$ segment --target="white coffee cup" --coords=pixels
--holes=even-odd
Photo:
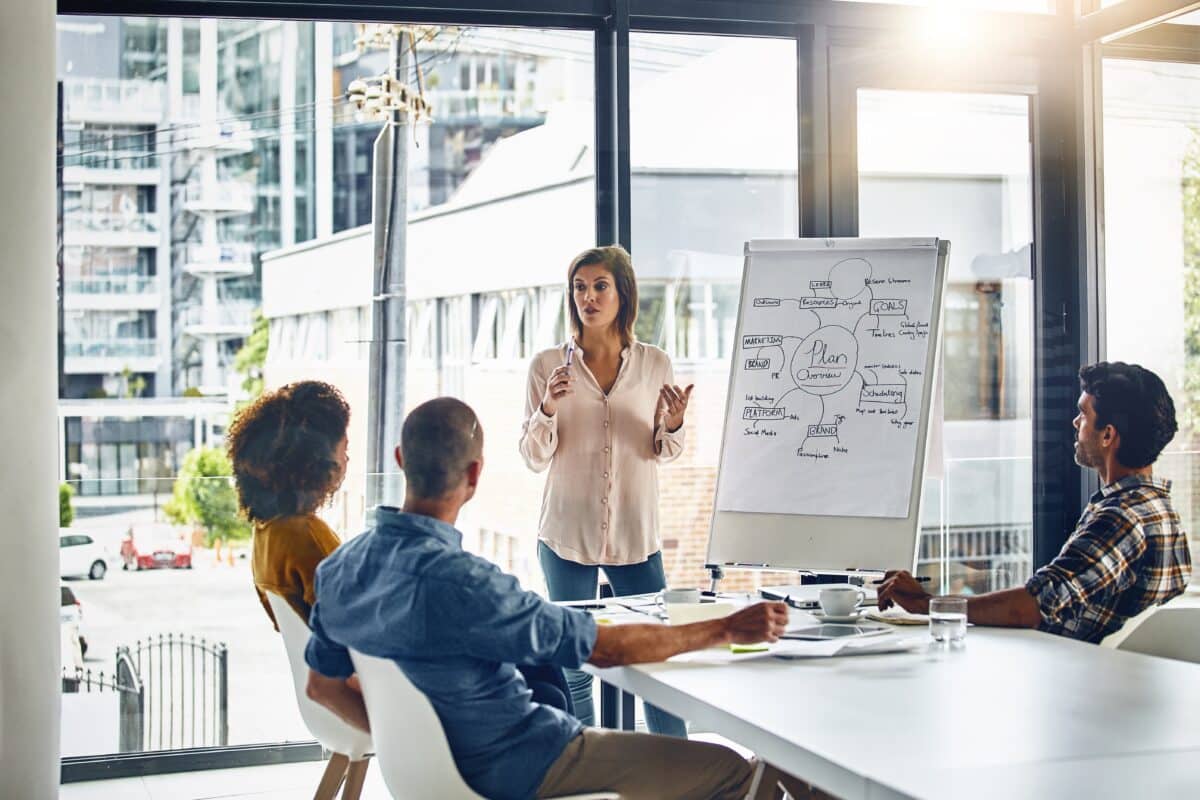
[[[824,615],[845,617],[854,614],[857,608],[866,598],[866,593],[860,588],[848,585],[836,585],[820,589],[818,600]]]
[[[697,588],[669,588],[663,590],[655,596],[655,601],[657,605],[662,606],[678,604],[698,604],[701,600],[701,591]]]

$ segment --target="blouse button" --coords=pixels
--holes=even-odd
[[[603,498],[601,498],[602,505],[603,504],[607,504],[607,498],[605,497]]]
[[[607,446],[606,445],[603,449],[604,454],[605,453],[609,453],[610,452],[610,448]]]
[[[604,472],[603,475],[604,478],[608,478],[609,477],[609,473],[608,472]]]
[[[606,419],[604,422],[604,426],[605,428],[609,427],[609,423]]]
[[[601,525],[602,530],[604,530],[608,527],[606,522],[603,522]]]

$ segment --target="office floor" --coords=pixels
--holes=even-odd
[[[60,787],[59,800],[290,800],[312,796],[327,762],[322,761],[194,772],[67,784]],[[388,800],[389,796],[377,765],[369,766],[361,800]],[[692,732],[688,738],[727,745],[746,757],[751,755],[749,751],[715,734],[704,732]]]
[[[326,762],[300,763],[193,772],[67,784],[60,787],[59,800],[218,800],[290,800],[313,796]],[[377,766],[373,764],[368,770],[366,782],[361,796],[363,800],[386,800],[389,796]]]

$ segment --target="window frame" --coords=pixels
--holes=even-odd
[[[431,0],[414,4],[359,0],[337,7],[300,0],[110,0],[59,0],[59,14],[436,23],[585,30],[594,33],[596,243],[630,243],[629,35],[631,31],[772,37],[794,40],[797,51],[798,229],[800,237],[852,235],[857,227],[849,222],[858,178],[834,148],[844,135],[845,121],[838,121],[840,68],[829,56],[836,47],[874,36],[896,40],[897,33],[913,29],[925,10],[912,6],[820,0]],[[1082,360],[1095,358],[1101,346],[1099,309],[1100,259],[1095,248],[1097,139],[1093,134],[1099,38],[1140,26],[1134,2],[1077,17],[1073,0],[1056,0],[1056,14],[978,11],[972,17],[1003,43],[1000,55],[1025,54],[1037,64],[1036,99],[1031,110],[1033,159],[1035,300],[1034,449],[1034,546],[1036,567],[1054,557],[1070,529],[1089,488],[1065,447],[1076,391],[1075,369]],[[62,782],[319,759],[322,751],[316,743],[300,742],[62,759]],[[1160,53],[1180,48],[1160,31],[1146,30],[1130,40]],[[438,364],[443,364],[443,303],[437,310]],[[1148,14],[1173,4],[1168,0],[1157,0]],[[1076,79],[1086,88],[1077,95]]]

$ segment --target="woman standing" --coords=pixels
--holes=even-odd
[[[683,421],[692,389],[676,387],[670,358],[660,349],[637,341],[633,334],[638,306],[636,281],[628,252],[618,245],[589,249],[573,259],[568,271],[570,342],[535,355],[530,368],[525,422],[519,450],[530,469],[539,472],[549,468],[540,518],[538,553],[552,601],[595,599],[599,569],[603,569],[616,595],[651,593],[666,587],[658,527],[657,464],[677,459],[684,447]],[[578,671],[567,671],[577,717],[586,724],[594,723],[590,676]],[[647,704],[647,722],[652,732],[686,736],[683,721]]]

